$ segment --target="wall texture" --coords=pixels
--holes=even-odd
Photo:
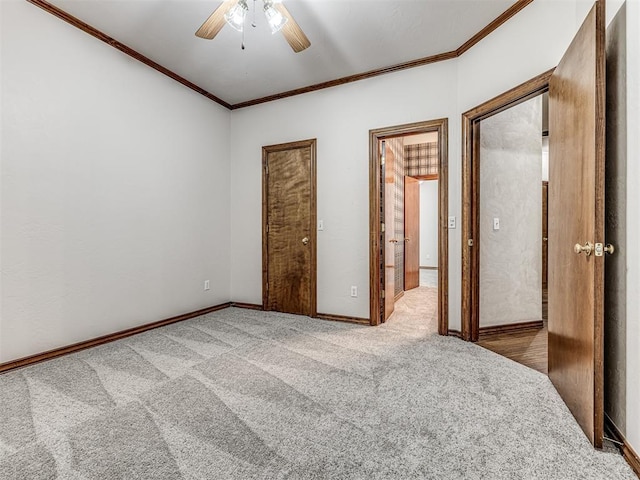
[[[541,320],[542,222],[541,187],[542,179],[542,104],[540,95],[482,121],[480,127],[480,327]],[[499,229],[494,231],[493,218],[499,218]]]
[[[640,0],[623,1],[607,1],[607,17],[610,21],[607,31],[607,136],[606,171],[607,191],[606,242],[615,244],[617,252],[605,261],[605,411],[624,435],[636,453],[640,453],[640,383],[637,378],[640,366],[640,254],[636,247],[640,238],[640,167],[637,160],[640,156],[640,140],[637,134],[640,128],[640,13]]]
[[[427,181],[423,181],[420,186],[420,266],[438,267],[438,180],[431,180]]]
[[[640,241],[640,168],[638,160],[640,156],[640,139],[638,135],[640,128],[640,68],[640,0],[627,0],[626,46],[627,104],[626,112],[627,132],[627,158],[633,160],[628,162],[626,183],[627,213],[626,245],[637,246]],[[626,366],[626,412],[627,420],[625,428],[626,436],[636,453],[640,455],[640,383],[637,378],[640,367],[640,253],[637,248],[630,247],[626,252],[627,264],[627,284],[626,333],[627,337]]]
[[[229,301],[229,112],[162,75],[24,1],[1,2],[2,90],[0,180],[0,250],[1,286],[0,363],[223,302]],[[203,280],[211,280],[211,291],[203,291]]]
[[[439,153],[437,141],[406,145],[404,146],[405,168],[405,174],[409,176],[430,175],[437,175],[439,171],[438,157]]]
[[[395,244],[394,263],[395,267],[394,292],[395,297],[404,291],[404,279],[405,225],[404,217],[405,197],[404,187],[405,183],[405,163],[403,137],[398,137],[389,139],[385,141],[388,149],[393,153],[394,159],[393,167],[395,194],[393,201],[394,205],[394,237],[398,240]]]
[[[605,410],[616,425],[624,431],[626,427],[626,389],[627,333],[626,329],[627,283],[626,271],[627,267],[627,162],[626,75],[626,6],[623,6],[607,29],[607,77],[606,174],[606,242],[615,245],[616,251],[614,255],[605,258],[605,330],[604,334],[605,348]]]

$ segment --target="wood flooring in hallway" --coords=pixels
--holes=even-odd
[[[547,341],[548,337],[547,322],[548,309],[547,290],[543,290],[542,307],[542,314],[544,325],[543,329],[535,329],[521,332],[513,333],[481,334],[477,344],[481,346],[545,374],[548,374],[548,354]]]

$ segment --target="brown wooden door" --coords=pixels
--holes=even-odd
[[[315,316],[316,312],[316,237],[315,160],[316,140],[309,140],[300,142],[263,147],[263,309],[282,312]]]
[[[593,252],[574,253],[574,246],[604,244],[604,12],[604,2],[597,1],[550,79],[549,102],[550,126],[549,231],[549,331],[548,335],[549,377],[587,436],[594,446],[601,448],[603,436],[603,308],[604,257]]]
[[[387,146],[385,141],[381,141],[381,149],[384,153],[385,191],[384,197],[385,229],[384,243],[385,247],[384,290],[385,294],[384,301],[384,316],[383,320],[386,321],[394,311],[395,269],[395,247],[397,240],[395,237],[395,179],[394,175],[395,159],[394,155],[391,149]]]
[[[404,199],[405,234],[404,263],[404,291],[419,287],[420,239],[420,182],[416,179],[409,176],[405,176]]]

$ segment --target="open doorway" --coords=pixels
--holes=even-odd
[[[605,254],[614,254],[614,247],[605,242],[604,210],[605,172],[605,50],[605,3],[600,1],[594,4],[556,68],[508,91],[463,114],[462,123],[463,148],[462,273],[462,333],[465,340],[477,340],[479,331],[480,270],[479,265],[483,241],[479,206],[482,121],[549,91],[549,185],[548,206],[549,218],[548,241],[548,377],[595,448],[601,448],[603,439],[603,390]],[[503,269],[519,267],[518,259],[503,265]],[[502,306],[517,302],[519,298],[509,298]]]
[[[374,130],[370,131],[370,223],[371,241],[370,258],[371,272],[370,279],[371,305],[370,320],[372,325],[383,323],[393,314],[396,303],[409,293],[404,302],[417,309],[428,299],[427,289],[431,289],[431,302],[437,303],[438,332],[446,335],[448,331],[447,308],[447,286],[448,282],[447,257],[447,119],[437,120]],[[430,263],[423,262],[429,256]]]
[[[547,370],[547,245],[548,209],[547,205],[549,172],[547,94],[544,92],[481,120],[477,129],[479,145],[477,149],[478,185],[478,203],[472,207],[477,213],[480,227],[477,232],[479,277],[478,284],[479,309],[474,320],[478,322],[478,344],[493,351],[546,374]]]
[[[548,367],[548,346],[547,311],[549,151],[548,146],[548,87],[551,70],[463,114],[463,128],[466,132],[463,148],[463,208],[462,231],[467,244],[463,249],[463,276],[462,335],[464,339],[478,342],[482,346],[546,374]]]

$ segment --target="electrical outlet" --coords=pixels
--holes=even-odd
[[[455,229],[456,227],[456,218],[455,216],[452,216],[448,217],[448,228],[451,229]]]
[[[351,297],[357,297],[358,295],[357,286],[351,286]]]
[[[204,290],[206,291],[210,290],[210,280],[205,280],[204,283]]]

